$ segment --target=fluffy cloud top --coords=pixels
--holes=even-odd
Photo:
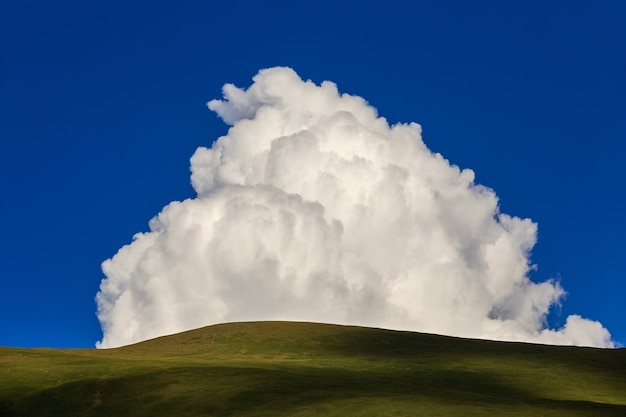
[[[421,139],[421,127],[415,123],[390,125],[363,98],[339,93],[334,83],[304,81],[290,68],[272,68],[258,72],[248,90],[225,84],[223,100],[212,100],[207,105],[232,127],[209,148],[199,147],[191,159],[191,181],[198,197],[169,204],[150,223],[150,232],[138,234],[112,258],[103,263],[104,278],[97,296],[98,316],[105,334],[98,347],[112,347],[219,322],[276,319],[353,324],[491,339],[609,347],[613,345],[609,332],[599,323],[573,314],[562,329],[546,328],[546,314],[565,294],[558,282],[550,280],[536,284],[528,278],[530,252],[536,241],[537,224],[499,212],[497,195],[491,189],[474,183],[474,173],[450,164],[442,155],[431,152]]]

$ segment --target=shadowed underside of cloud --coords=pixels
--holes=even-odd
[[[363,98],[339,93],[334,83],[303,81],[289,67],[260,70],[248,90],[225,84],[223,100],[209,101],[208,106],[232,127],[209,148],[199,147],[191,159],[192,183],[198,197],[168,204],[150,223],[150,232],[136,234],[132,242],[103,264],[104,278],[97,296],[98,316],[105,334],[98,347],[112,347],[219,322],[278,319],[353,324],[491,339],[611,347],[611,335],[600,323],[571,315],[562,329],[546,328],[546,315],[565,293],[553,279],[538,284],[529,279],[530,252],[536,241],[537,227],[532,221],[500,213],[494,190],[474,183],[474,172],[460,169],[426,147],[417,123],[389,125]]]

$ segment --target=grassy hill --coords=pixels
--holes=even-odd
[[[217,325],[111,350],[79,349],[30,349],[0,348],[0,416],[374,416],[626,416],[626,349],[611,350],[483,341],[368,328],[292,322],[258,322]]]

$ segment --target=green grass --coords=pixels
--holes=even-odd
[[[217,325],[116,349],[28,349],[0,348],[0,416],[348,416],[626,416],[626,349],[611,350],[483,341],[367,328],[291,322],[260,322]]]

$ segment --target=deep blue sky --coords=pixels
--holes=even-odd
[[[102,337],[93,302],[101,279],[100,263],[130,241],[167,202],[194,196],[189,180],[189,158],[198,145],[208,146],[228,129],[204,104],[221,96],[221,86],[228,81],[246,87],[259,69],[279,65],[291,66],[305,79],[334,81],[341,91],[365,97],[389,121],[422,123],[426,145],[461,167],[474,169],[478,182],[496,189],[504,213],[530,218],[539,223],[539,240],[531,258],[539,266],[532,276],[538,281],[557,276],[568,293],[561,310],[550,315],[550,324],[558,326],[570,313],[601,321],[621,344],[626,343],[625,188],[626,122],[626,1],[476,1],[386,1],[364,7],[363,2],[236,1],[222,2],[196,1],[64,1],[4,0],[0,2],[0,277],[0,346],[92,347]]]

